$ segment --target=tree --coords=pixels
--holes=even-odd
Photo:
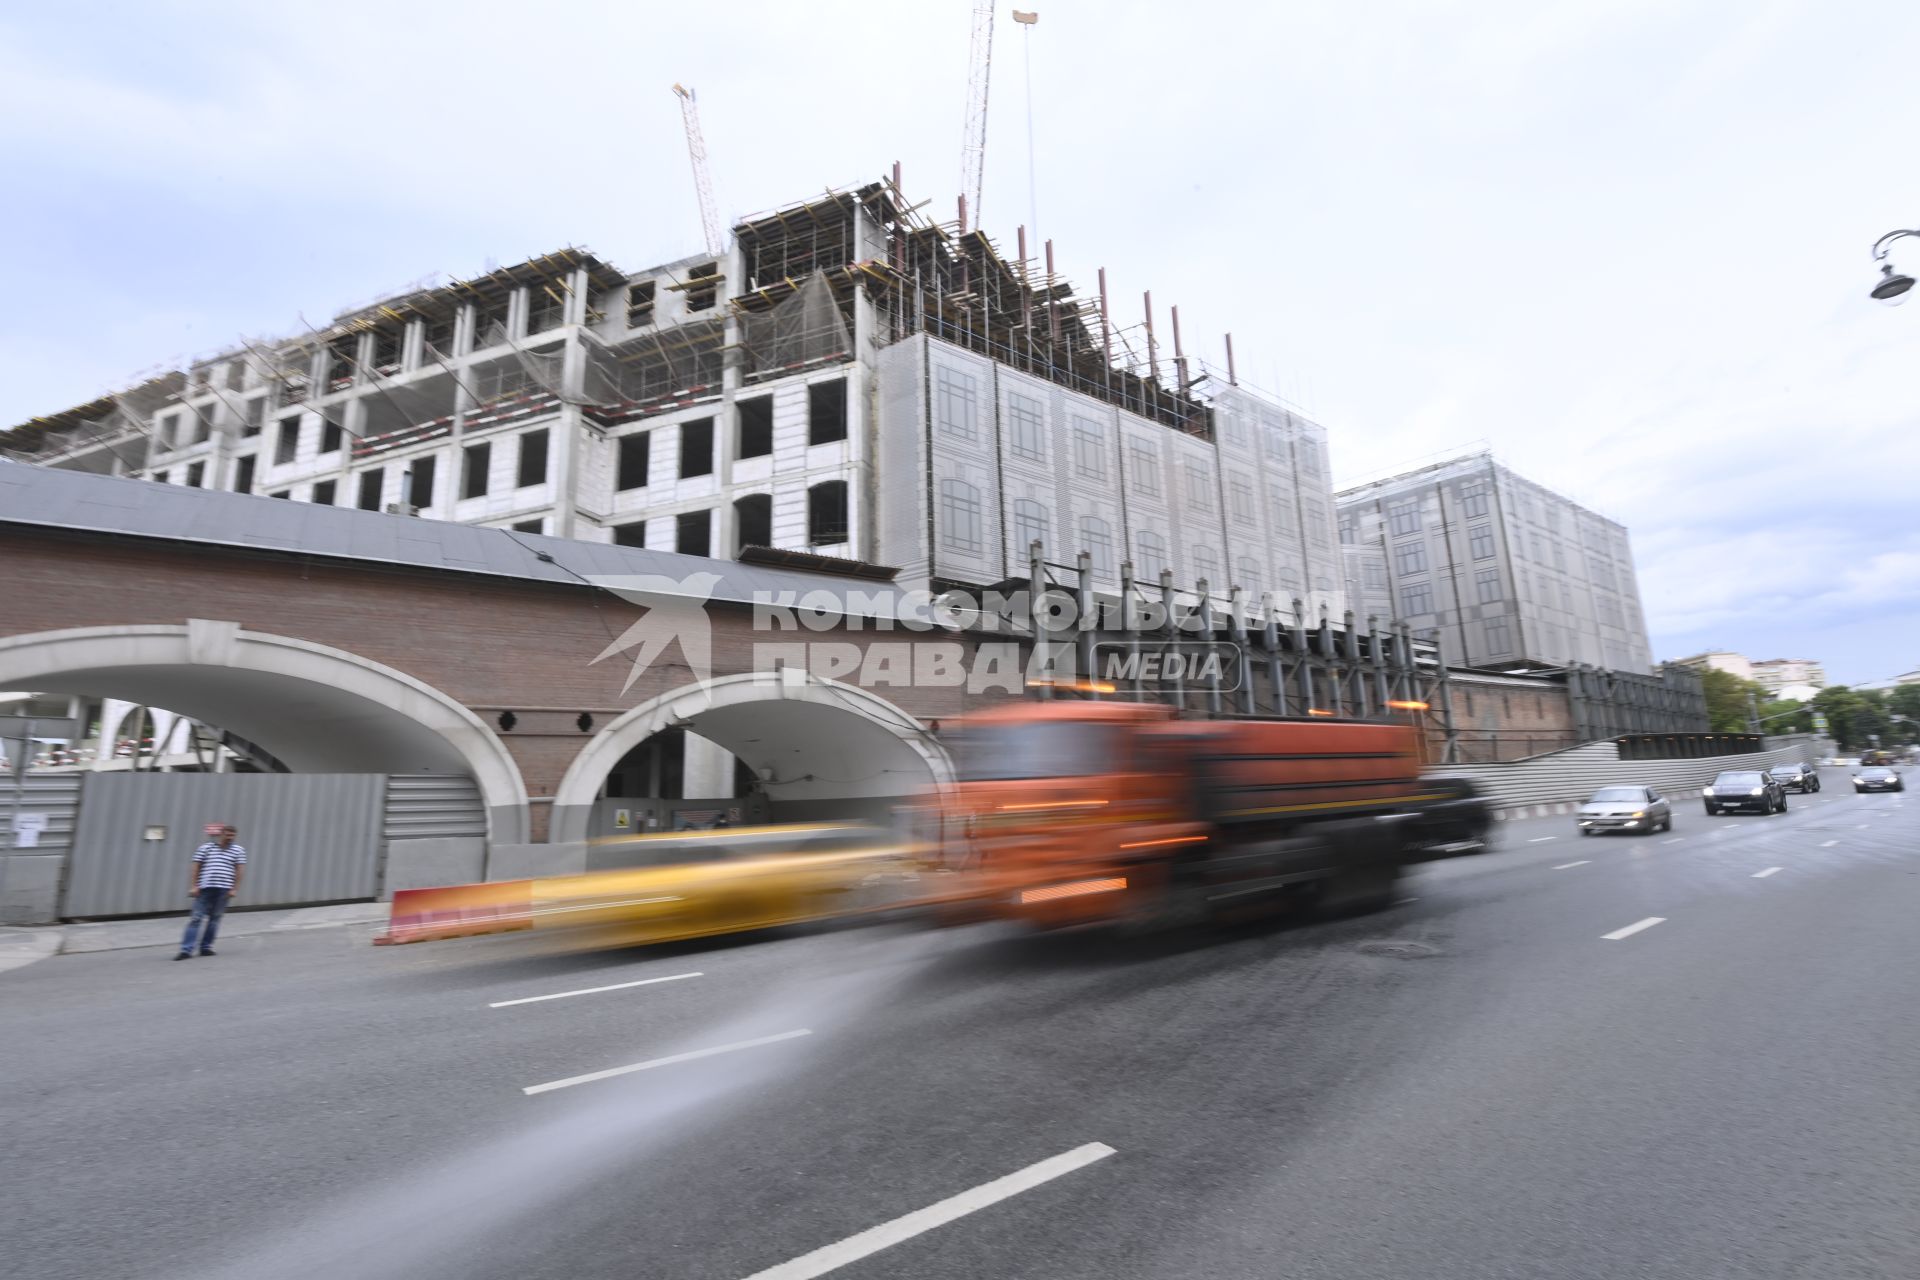
[[[1782,699],[1761,703],[1761,720],[1764,733],[1772,734],[1812,733],[1812,709],[1808,704],[1790,699]]]
[[[1889,729],[1895,724],[1887,719],[1886,695],[1880,690],[1854,690],[1845,686],[1831,686],[1820,691],[1812,701],[1813,707],[1826,715],[1830,732],[1841,747],[1852,750],[1864,749],[1874,745],[1873,739],[1877,736],[1883,745],[1889,741]]]
[[[1752,708],[1765,692],[1756,682],[1745,680],[1724,671],[1709,669],[1702,673],[1702,684],[1706,702],[1710,731],[1716,733],[1743,733],[1751,731]]]
[[[1891,726],[1894,736],[1904,742],[1920,742],[1920,684],[1899,685],[1888,694],[1885,705],[1889,714],[1900,714],[1909,718],[1904,722],[1896,722]]]

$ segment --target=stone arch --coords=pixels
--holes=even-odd
[[[593,803],[608,772],[634,747],[667,728],[684,727],[719,744],[757,770],[776,769],[798,751],[829,752],[845,772],[827,781],[850,794],[885,795],[950,784],[953,774],[945,751],[917,719],[871,691],[795,669],[742,673],[668,691],[630,709],[606,725],[577,754],[556,791],[548,839],[559,844],[587,839]],[[804,782],[818,787],[818,779],[809,773]],[[776,780],[772,786],[797,786]]]
[[[142,624],[68,629],[0,638],[0,688],[104,695],[177,711],[254,741],[296,770],[321,772],[466,773],[475,778],[487,809],[492,840],[523,843],[528,837],[527,793],[519,769],[498,737],[461,702],[412,676],[344,650],[274,634],[243,630],[237,623],[195,619],[183,624]]]

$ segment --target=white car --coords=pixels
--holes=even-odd
[[[1577,828],[1584,837],[1601,831],[1618,830],[1644,833],[1670,830],[1672,825],[1671,803],[1652,788],[1643,786],[1613,786],[1599,789],[1576,813]]]

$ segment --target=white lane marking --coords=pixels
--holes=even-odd
[[[1095,1141],[1037,1163],[776,1266],[754,1274],[747,1280],[810,1280],[847,1265],[1115,1154],[1115,1149]]]
[[[1556,865],[1553,869],[1568,869],[1583,865],[1588,865],[1591,860],[1579,860],[1563,864]]]
[[[1762,870],[1753,874],[1752,878],[1766,878],[1771,876],[1784,869],[1781,867],[1774,867]]]
[[[1664,841],[1661,843],[1669,845],[1682,842],[1684,841],[1684,837],[1675,837]]]
[[[1664,922],[1667,918],[1659,917],[1649,917],[1633,924],[1606,934],[1602,935],[1602,940],[1621,940]]]
[[[590,994],[594,994],[704,976],[702,972],[696,971],[596,987],[490,1003],[487,1007],[494,1009]]]
[[[1867,829],[1870,824],[1858,824],[1857,829]]]
[[[1838,840],[1829,840],[1822,843],[1819,847],[1824,848],[1831,847],[1837,844]]]
[[[1541,837],[1532,838],[1527,842],[1532,843],[1538,843],[1550,841],[1557,839],[1554,835]]]
[[[1398,899],[1394,905],[1404,905],[1419,901],[1419,898],[1415,896],[1411,896]]]
[[[797,1029],[790,1031],[711,1047],[525,1087],[523,1093],[529,1096],[651,1069],[766,1045],[810,1035],[811,1029]]]

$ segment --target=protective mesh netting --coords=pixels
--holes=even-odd
[[[741,320],[741,344],[745,353],[745,375],[772,376],[788,370],[850,354],[852,347],[850,333],[831,286],[822,272],[814,272],[794,294],[764,312],[748,313]]]

